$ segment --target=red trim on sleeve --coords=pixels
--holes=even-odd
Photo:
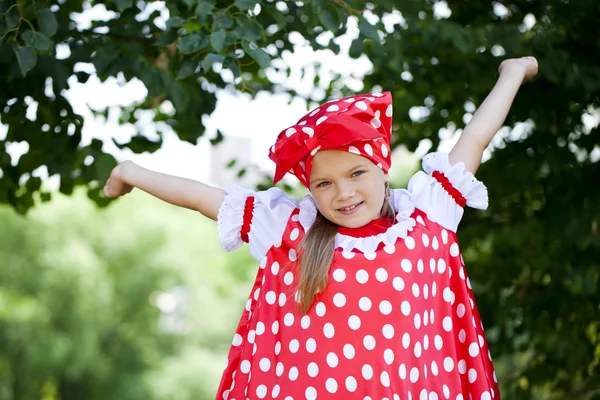
[[[254,205],[254,197],[249,195],[246,199],[244,209],[243,222],[241,230],[241,237],[242,241],[248,243],[249,239],[248,235],[250,231],[252,221]]]
[[[432,175],[437,181],[441,183],[442,186],[455,201],[460,207],[464,208],[467,201],[463,195],[452,185],[447,177],[442,173],[436,170],[437,171],[433,171]]]

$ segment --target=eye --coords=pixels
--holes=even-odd
[[[359,170],[360,171],[355,171],[352,175],[353,177],[357,177],[365,173],[365,171]]]
[[[324,187],[330,184],[330,182],[326,181],[322,181],[324,182],[320,182],[317,186],[317,188]]]

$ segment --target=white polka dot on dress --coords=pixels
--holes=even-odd
[[[419,370],[415,367],[413,367],[410,372],[410,380],[412,383],[416,383],[419,378]]]
[[[367,297],[362,297],[359,301],[359,308],[365,312],[370,310],[372,306],[372,304],[371,300]]]
[[[466,363],[466,361],[464,360],[460,360],[457,365],[458,366],[458,370],[460,374],[465,374],[467,370]]]
[[[457,243],[453,243],[450,247],[450,255],[453,257],[457,257],[459,254],[459,248]]]
[[[333,394],[337,392],[338,388],[338,386],[337,381],[333,378],[328,378],[326,382],[326,388],[328,392]]]
[[[394,328],[391,324],[387,324],[383,326],[382,331],[382,335],[387,339],[392,339],[394,336],[395,332]]]
[[[334,336],[335,332],[334,326],[330,323],[329,322],[324,325],[323,330],[325,337],[330,338],[331,338]]]
[[[454,368],[454,360],[450,357],[446,357],[444,360],[444,368],[446,371],[447,372],[451,372]]]
[[[262,398],[261,399],[265,397],[267,393],[267,389],[265,385],[259,385],[256,390],[256,394],[258,398]]]
[[[394,359],[394,352],[390,349],[386,349],[384,352],[384,359],[387,364],[390,365],[393,363]]]
[[[333,297],[333,301],[334,305],[341,308],[342,307],[346,304],[346,297],[341,293],[336,293]]]
[[[424,247],[428,247],[429,245],[429,238],[427,234],[423,233],[422,236],[422,242]]]
[[[348,376],[346,379],[345,383],[346,385],[346,389],[350,392],[354,392],[357,388],[357,383],[356,379],[352,376]]]
[[[363,340],[363,344],[366,349],[368,350],[372,350],[375,348],[376,344],[375,338],[371,335],[366,335]]]
[[[343,350],[344,356],[348,359],[353,359],[355,355],[355,351],[354,347],[350,344],[346,344],[345,346],[344,344]]]
[[[369,277],[367,271],[366,271],[362,269],[356,272],[356,279],[359,283],[363,284],[367,282]]]
[[[366,380],[370,380],[373,376],[373,370],[371,366],[367,364],[366,364],[362,366],[361,373],[364,379]]]
[[[290,341],[289,345],[289,349],[291,353],[296,353],[299,349],[299,341],[296,339],[294,339]]]
[[[388,274],[386,270],[382,268],[377,269],[377,270],[375,275],[377,280],[380,282],[385,282],[388,278]]]
[[[324,303],[323,302],[319,302],[316,306],[315,311],[316,313],[319,317],[323,317],[325,315],[326,311],[326,307]]]
[[[355,315],[353,315],[348,318],[348,324],[350,328],[354,330],[358,330],[359,329],[361,325],[361,321],[359,317]]]
[[[390,302],[386,300],[385,300],[380,303],[379,308],[380,312],[384,315],[389,315],[392,311],[392,306]]]
[[[314,353],[316,350],[317,346],[316,342],[314,338],[309,338],[306,342],[305,346],[308,353]]]
[[[383,371],[380,376],[380,380],[381,384],[385,387],[389,387],[390,385],[390,379],[389,375],[387,371]]]
[[[294,321],[294,315],[291,313],[287,313],[284,318],[284,324],[289,327],[289,326],[293,325]]]
[[[410,303],[407,301],[403,301],[401,305],[401,312],[406,316],[410,315],[411,309]]]
[[[410,345],[410,335],[407,331],[403,336],[402,339],[402,343],[404,348],[407,349]]]
[[[405,380],[407,376],[407,372],[405,364],[400,364],[398,373],[400,378],[403,380]]]
[[[336,269],[333,273],[333,279],[338,282],[342,282],[345,280],[346,276],[346,274],[344,270],[340,269]]]
[[[264,372],[266,372],[270,369],[271,363],[269,359],[267,358],[262,358],[259,363],[259,365],[260,369]]]
[[[338,367],[337,366],[339,362],[338,356],[335,353],[331,352],[327,354],[326,360],[327,364],[332,368]]]
[[[314,362],[310,362],[307,367],[307,371],[308,375],[314,378],[315,377],[318,375],[319,371],[318,365]]]
[[[412,263],[407,259],[403,259],[401,262],[401,267],[405,272],[410,273],[412,270]]]
[[[287,272],[284,276],[284,283],[289,286],[290,285],[294,282],[293,281],[294,276],[292,272]]]
[[[292,381],[295,381],[298,377],[299,373],[297,367],[293,366],[294,367],[291,367],[288,374],[288,378]]]

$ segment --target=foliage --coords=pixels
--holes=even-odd
[[[145,197],[136,195],[108,210],[97,210],[80,194],[71,199],[57,197],[49,204],[39,207],[26,219],[5,206],[0,211],[0,338],[0,399],[208,399],[213,398],[238,316],[247,294],[237,288],[250,285],[250,257],[245,251],[226,258],[217,241],[214,223],[197,215],[197,223],[190,226],[189,211],[176,210]],[[173,313],[159,312],[157,297],[160,293],[174,293],[178,287],[185,295]]]
[[[0,147],[0,198],[22,213],[33,205],[32,194],[40,190],[40,180],[26,177],[43,164],[51,175],[60,174],[62,193],[70,193],[77,184],[87,186],[91,197],[101,205],[100,187],[115,159],[103,152],[100,140],[80,146],[82,121],[62,95],[71,74],[84,82],[89,75],[76,69],[76,62],[92,62],[101,80],[118,75],[123,81],[138,77],[149,91],[145,101],[122,112],[122,123],[135,123],[140,110],[152,110],[160,131],[170,127],[184,140],[194,143],[204,132],[200,116],[214,110],[216,89],[228,87],[253,92],[264,90],[293,92],[283,80],[272,82],[264,67],[286,78],[291,72],[281,57],[294,48],[292,33],[300,33],[312,48],[340,53],[340,43],[335,40],[356,24],[360,35],[353,40],[348,53],[355,58],[366,54],[374,69],[363,78],[366,90],[392,90],[394,97],[395,146],[406,144],[412,150],[425,138],[436,148],[441,134],[461,126],[492,87],[501,57],[535,55],[540,61],[540,77],[522,88],[506,124],[527,123],[494,143],[496,150],[477,175],[489,186],[491,205],[485,213],[467,213],[462,225],[461,238],[494,354],[513,367],[500,376],[506,398],[529,399],[544,391],[550,399],[600,399],[599,273],[600,238],[598,234],[599,192],[593,188],[598,180],[598,124],[584,125],[581,118],[593,119],[600,99],[600,47],[597,24],[600,3],[590,0],[452,2],[447,19],[438,13],[445,3],[427,0],[361,2],[354,0],[308,0],[303,2],[187,0],[168,1],[170,16],[165,29],[157,27],[157,13],[141,17],[149,3],[124,0],[85,3],[91,6],[102,3],[116,14],[108,21],[94,21],[90,28],[78,29],[71,14],[83,10],[81,1],[1,3],[3,37],[0,50],[2,120],[9,130]],[[338,74],[329,82],[317,75],[314,82],[328,96],[349,92]],[[30,150],[13,166],[3,149],[7,142],[27,141]],[[120,145],[138,152],[156,150],[161,144],[139,135]],[[71,55],[58,61],[50,42],[68,45]],[[32,102],[37,102],[37,117],[33,122],[24,115]],[[169,100],[176,110],[165,114],[160,106]],[[421,117],[410,116],[418,108]]]

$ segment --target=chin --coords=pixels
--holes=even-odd
[[[337,224],[345,228],[359,228],[364,226],[368,224],[371,220],[367,221],[363,218],[358,218],[360,219],[352,220],[343,220],[338,222]]]

